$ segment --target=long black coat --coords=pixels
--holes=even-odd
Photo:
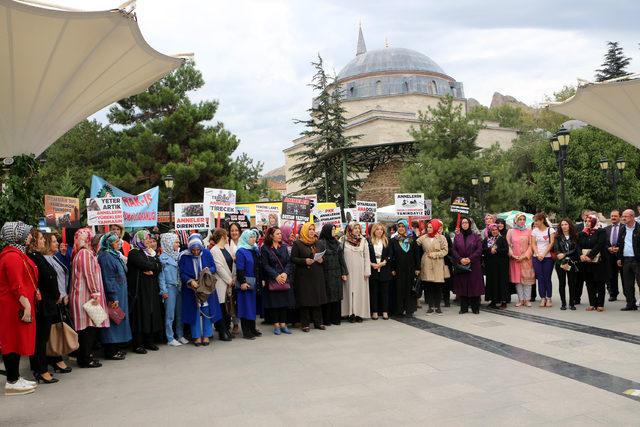
[[[55,270],[40,253],[31,252],[27,254],[35,264],[38,270],[38,280],[37,285],[42,298],[37,307],[36,312],[38,314],[49,317],[57,316],[59,314],[57,305],[60,295],[58,287],[57,274]]]
[[[578,247],[582,250],[590,249],[587,255],[593,259],[600,253],[600,260],[598,263],[586,262],[581,262],[579,267],[585,281],[590,282],[606,282],[609,278],[609,264],[606,260],[606,234],[604,229],[598,229],[594,235],[588,235],[584,232],[580,232],[578,238]]]
[[[330,245],[323,239],[319,241],[319,248],[325,251],[323,265],[324,277],[326,290],[327,302],[337,302],[343,300],[344,284],[341,276],[348,275],[348,271],[344,256],[343,246],[338,241]]]
[[[496,241],[496,254],[491,253],[491,248],[488,244],[488,239],[483,241],[483,253],[486,277],[485,300],[499,303],[508,301],[509,295],[509,291],[508,287],[509,281],[509,259],[508,255],[509,249],[508,244],[503,236],[499,236]]]
[[[260,263],[262,267],[265,286],[262,290],[263,308],[291,308],[295,307],[294,291],[293,287],[286,291],[269,291],[268,284],[271,281],[275,281],[276,277],[283,273],[287,274],[288,281],[290,284],[294,281],[292,276],[293,270],[288,250],[285,246],[281,246],[276,249],[269,247],[266,244],[262,246],[260,253]]]
[[[416,297],[411,294],[411,289],[416,277],[415,271],[420,271],[420,252],[414,240],[412,239],[409,247],[409,251],[405,253],[396,237],[390,240],[391,271],[395,271],[395,314],[401,315],[405,312],[410,315],[416,311],[417,303]]]
[[[159,282],[158,275],[161,270],[161,264],[157,256],[155,257],[148,256],[144,251],[134,248],[129,253],[127,264],[128,270],[127,274],[128,288],[129,312],[132,332],[150,334],[159,332],[163,330],[162,312],[163,308],[160,295]],[[147,275],[143,273],[145,271],[152,271],[153,275]]]
[[[296,304],[300,307],[316,307],[326,303],[327,299],[323,266],[316,262],[310,265],[306,265],[306,259],[313,259],[313,253],[311,247],[305,244],[301,241],[297,240],[292,244],[291,261],[295,265],[294,282],[294,289]]]

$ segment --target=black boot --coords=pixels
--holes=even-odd
[[[261,331],[257,330],[256,326],[256,322],[254,319],[253,321],[249,321],[251,325],[251,332],[252,332],[254,336],[258,337],[262,336],[262,335]]]
[[[469,306],[469,302],[468,297],[463,296],[459,296],[460,305],[460,309],[459,314],[469,313],[468,312]]]
[[[479,314],[480,298],[481,297],[471,297],[470,299],[470,303],[472,311],[475,314]]]
[[[255,339],[250,323],[250,321],[240,318],[242,319],[240,319],[243,338],[252,340]]]
[[[220,341],[231,341],[231,339],[229,335],[228,334],[223,321],[221,320],[214,323],[214,327],[217,332],[218,332],[218,336]]]

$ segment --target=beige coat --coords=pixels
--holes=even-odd
[[[423,281],[439,283],[443,283],[445,279],[450,277],[448,268],[445,266],[444,258],[448,253],[448,246],[446,238],[442,235],[438,234],[432,238],[425,234],[417,239],[417,245],[422,248],[423,254],[421,259],[420,278]],[[435,258],[429,257],[429,254],[435,255]]]
[[[354,315],[364,318],[370,318],[369,277],[371,274],[371,268],[368,241],[362,237],[359,247],[355,247],[347,243],[344,243],[344,257],[348,273],[348,279],[345,283],[342,304],[342,316]]]
[[[212,255],[216,266],[216,271],[215,275],[217,279],[216,284],[216,291],[220,304],[225,303],[227,295],[232,291],[235,285],[235,279],[236,273],[235,262],[233,265],[233,270],[229,270],[226,260],[220,248],[216,245],[214,245],[211,250]]]

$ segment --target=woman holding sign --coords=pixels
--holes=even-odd
[[[326,330],[322,322],[321,306],[327,302],[323,265],[324,248],[317,244],[317,238],[314,225],[308,221],[301,227],[299,239],[294,242],[291,253],[291,260],[296,266],[294,277],[294,291],[297,304],[300,308],[300,319],[303,332],[309,332],[310,321],[313,321],[315,329]]]
[[[369,278],[371,275],[371,267],[369,247],[367,240],[362,238],[361,231],[361,227],[359,223],[353,222],[347,225],[343,242],[344,257],[347,267],[349,273],[347,279],[344,298],[342,304],[342,316],[348,316],[350,322],[362,322],[364,318],[370,318],[371,310],[369,292]]]

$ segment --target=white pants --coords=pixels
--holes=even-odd
[[[530,301],[531,297],[531,291],[532,285],[518,284],[516,284],[516,288],[519,301]]]

